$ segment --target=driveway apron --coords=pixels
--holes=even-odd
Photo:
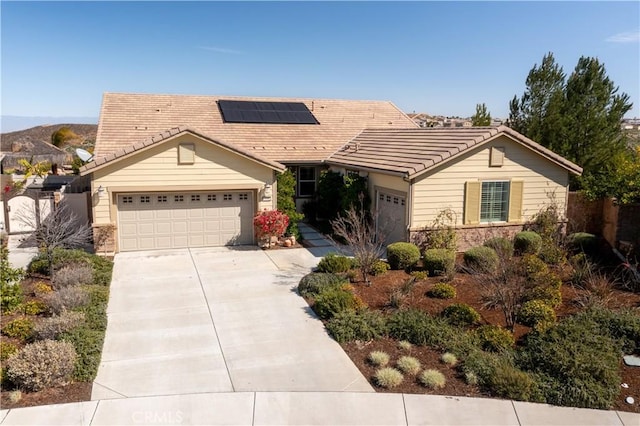
[[[374,391],[367,381],[336,342],[328,336],[323,326],[295,290],[298,281],[320,259],[304,249],[279,250],[268,252],[252,247],[166,250],[117,254],[115,262],[108,312],[109,320],[101,363],[93,388],[92,399],[212,392],[248,391]]]

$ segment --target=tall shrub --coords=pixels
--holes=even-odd
[[[285,233],[295,236],[298,240],[300,236],[297,223],[304,218],[303,214],[296,211],[295,198],[296,177],[290,170],[287,170],[277,176],[277,209],[286,214],[289,218],[289,224]]]
[[[268,239],[268,245],[271,246],[271,237],[281,237],[285,232],[289,223],[289,219],[287,215],[278,210],[264,210],[264,211],[257,213],[254,219],[254,225],[258,239]]]

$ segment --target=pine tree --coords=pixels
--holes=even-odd
[[[490,126],[492,121],[491,116],[487,109],[486,105],[484,103],[476,105],[476,110],[475,114],[471,117],[473,126]]]
[[[572,178],[571,189],[586,189],[589,195],[594,196],[610,195],[612,187],[606,183],[614,181],[618,160],[624,158],[625,149],[625,139],[620,124],[623,117],[632,107],[627,94],[618,94],[618,89],[607,75],[604,66],[595,58],[581,57],[573,72],[565,82],[565,75],[561,67],[556,63],[552,53],[548,53],[544,57],[540,66],[536,64],[529,73],[526,82],[526,89],[521,98],[514,96],[510,103],[509,126],[526,136],[581,166],[584,170],[582,178]]]

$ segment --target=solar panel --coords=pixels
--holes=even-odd
[[[304,103],[300,102],[269,102],[249,101],[219,100],[218,105],[225,122],[234,123],[253,123],[276,124],[320,124]]]

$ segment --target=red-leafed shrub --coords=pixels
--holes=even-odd
[[[271,237],[281,237],[285,232],[289,223],[289,219],[287,215],[278,210],[264,210],[264,211],[257,213],[254,219],[254,225],[258,239],[267,239],[270,246]]]

